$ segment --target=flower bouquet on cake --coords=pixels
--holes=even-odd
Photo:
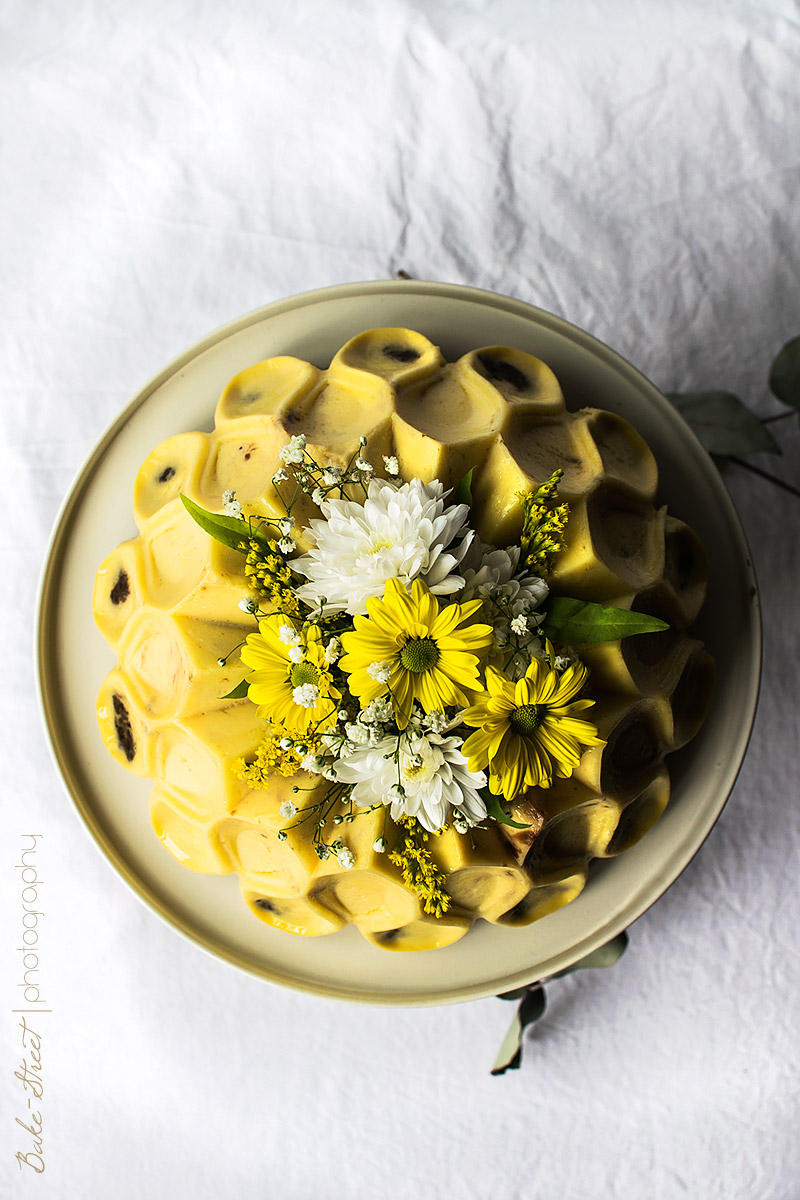
[[[473,843],[477,830],[497,825],[511,842],[529,845],[535,829],[510,813],[526,795],[570,777],[588,748],[604,744],[592,719],[591,675],[574,647],[668,628],[664,621],[643,613],[550,594],[549,566],[563,548],[570,507],[558,499],[559,468],[539,488],[517,495],[523,517],[520,543],[503,548],[484,544],[472,526],[471,470],[452,492],[437,481],[401,480],[396,457],[370,462],[366,439],[345,467],[314,460],[301,433],[284,446],[273,482],[281,511],[245,512],[232,490],[224,494],[224,513],[209,513],[183,494],[183,504],[205,532],[243,555],[251,590],[239,606],[255,620],[253,631],[237,649],[249,674],[225,699],[250,699],[264,725],[256,753],[239,759],[234,769],[250,789],[270,788],[277,777],[297,778],[280,807],[279,842],[305,825],[318,859],[347,872],[356,860],[341,831],[369,813],[383,816],[372,852],[387,855],[430,918],[442,918],[454,904],[438,861],[434,842],[446,832]]]

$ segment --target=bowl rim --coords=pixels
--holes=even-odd
[[[54,607],[57,578],[72,523],[93,472],[118,434],[154,393],[192,361],[236,333],[277,316],[327,301],[376,295],[416,293],[441,299],[469,300],[527,319],[560,335],[601,359],[689,431],[700,454],[706,456],[688,425],[653,382],[616,351],[580,327],[555,314],[521,300],[466,285],[425,280],[392,279],[346,283],[299,292],[258,307],[218,327],[179,354],[138,391],[96,441],[70,485],[55,518],[40,573],[34,628],[34,645],[36,690],[51,758],[84,827],[97,849],[143,904],[205,952],[259,978],[299,991],[333,999],[381,1006],[430,1007],[498,995],[496,987],[482,984],[439,988],[432,995],[391,993],[312,982],[258,963],[188,923],[179,912],[170,909],[128,863],[85,798],[59,728],[48,652],[50,617]],[[632,918],[629,912],[615,914],[577,942],[546,961],[547,971],[538,975],[541,980],[563,971],[634,923],[669,890],[701,848],[726,805],[738,779],[754,727],[761,685],[763,636],[758,586],[746,537],[732,499],[715,470],[713,487],[735,540],[753,597],[750,622],[748,715],[739,758],[724,797],[691,850],[671,857],[668,882],[651,886]],[[503,992],[533,982],[528,969],[502,980]]]

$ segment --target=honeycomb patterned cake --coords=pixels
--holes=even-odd
[[[244,901],[260,920],[293,934],[323,935],[352,922],[375,946],[399,950],[444,947],[464,935],[477,917],[505,926],[527,925],[574,899],[585,885],[590,859],[612,857],[631,847],[658,820],[670,797],[670,779],[664,756],[693,739],[705,716],[713,682],[713,659],[687,631],[702,606],[706,585],[704,552],[691,528],[654,505],[658,477],[655,459],[643,439],[620,417],[595,408],[568,413],[558,380],[542,361],[508,347],[483,347],[447,364],[434,344],[412,330],[395,328],[366,331],[344,345],[325,371],[292,357],[274,357],[243,370],[226,387],[217,405],[214,431],[181,433],[156,447],[138,472],[132,501],[139,534],[109,554],[97,573],[94,597],[95,620],[119,661],[101,686],[98,720],[108,751],[127,770],[153,780],[151,822],[163,845],[188,869],[213,874],[237,873]],[[643,611],[669,622],[669,630],[576,648],[591,672],[592,715],[606,744],[587,750],[572,777],[524,794],[509,810],[525,830],[492,824],[469,839],[448,830],[430,843],[453,903],[443,918],[427,916],[387,855],[374,852],[384,815],[373,811],[340,828],[356,861],[350,870],[315,855],[309,821],[279,841],[280,807],[297,781],[312,789],[320,777],[275,778],[270,789],[251,790],[232,770],[236,758],[252,756],[264,730],[251,702],[224,698],[246,675],[236,648],[254,625],[238,606],[249,590],[241,555],[212,540],[191,520],[179,494],[221,513],[223,491],[234,490],[246,513],[276,509],[272,479],[289,436],[302,431],[315,458],[345,466],[366,433],[372,463],[394,454],[403,479],[440,480],[453,487],[471,466],[478,534],[486,542],[504,546],[518,541],[522,518],[516,495],[540,484],[561,466],[559,496],[570,504],[566,549],[553,561],[551,592]],[[303,525],[318,512],[306,497],[297,521]]]

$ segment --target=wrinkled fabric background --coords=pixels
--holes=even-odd
[[[612,345],[667,391],[726,388],[766,415],[781,411],[765,384],[774,353],[800,330],[800,245],[798,241],[800,5],[790,0],[530,3],[507,0],[301,0],[295,4],[200,0],[6,0],[0,11],[0,271],[3,823],[2,852],[2,1195],[43,1198],[410,1198],[793,1198],[800,1189],[798,992],[800,988],[797,617],[799,500],[735,466],[725,474],[759,570],[765,615],[765,672],[758,723],[738,785],[715,830],[678,882],[632,929],[630,950],[615,968],[554,982],[547,1017],[527,1038],[522,1069],[497,1079],[487,1074],[513,1010],[496,999],[419,1011],[353,1007],[273,987],[211,958],[163,924],[117,878],[86,835],[51,765],[37,709],[31,659],[37,580],[54,516],[87,452],[126,401],[174,356],[219,324],[276,298],[327,284],[408,274],[496,289],[562,315]],[[20,834],[41,830],[42,968],[53,1011],[45,1027],[44,1175],[19,1169],[13,1155],[24,1143],[14,1023]],[[771,425],[785,453],[752,460],[798,485],[800,440],[795,419]]]

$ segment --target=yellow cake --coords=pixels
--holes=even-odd
[[[108,750],[125,769],[152,779],[151,818],[156,835],[179,861],[196,872],[238,875],[243,898],[256,917],[282,930],[305,935],[328,934],[351,922],[375,945],[396,950],[443,947],[463,936],[477,917],[502,925],[526,925],[574,899],[585,885],[590,859],[612,857],[636,843],[662,814],[671,793],[665,757],[695,736],[705,716],[713,681],[713,660],[688,630],[704,603],[704,550],[690,528],[655,505],[658,472],[652,452],[633,428],[616,414],[592,408],[568,413],[557,378],[541,360],[507,347],[477,348],[451,364],[421,334],[405,329],[375,329],[349,340],[324,371],[292,357],[276,357],[246,368],[227,385],[217,405],[213,433],[182,433],[154,448],[137,475],[132,502],[139,535],[110,553],[97,572],[93,609],[100,630],[119,660],[100,688],[97,717]],[[224,492],[234,492],[246,515],[274,511],[278,498],[273,480],[288,440],[302,431],[314,459],[344,468],[359,452],[364,435],[372,463],[395,459],[401,480],[439,481],[453,489],[471,468],[474,522],[481,541],[502,547],[518,542],[523,520],[518,498],[561,469],[559,499],[570,504],[565,547],[553,560],[549,592],[654,615],[670,625],[666,631],[573,647],[590,671],[593,718],[603,744],[588,748],[570,776],[514,797],[507,810],[521,828],[489,821],[464,836],[449,826],[429,843],[452,903],[440,917],[427,913],[388,855],[374,848],[385,827],[385,813],[372,810],[338,826],[349,862],[317,856],[310,821],[288,829],[280,810],[300,782],[309,797],[325,784],[318,775],[274,776],[269,787],[251,788],[235,765],[255,754],[265,726],[250,698],[226,699],[247,674],[238,649],[255,625],[240,603],[252,590],[242,554],[210,538],[187,511],[182,495],[209,512],[222,513]],[[293,512],[302,526],[319,513],[305,494]],[[300,532],[297,551],[309,549]]]

